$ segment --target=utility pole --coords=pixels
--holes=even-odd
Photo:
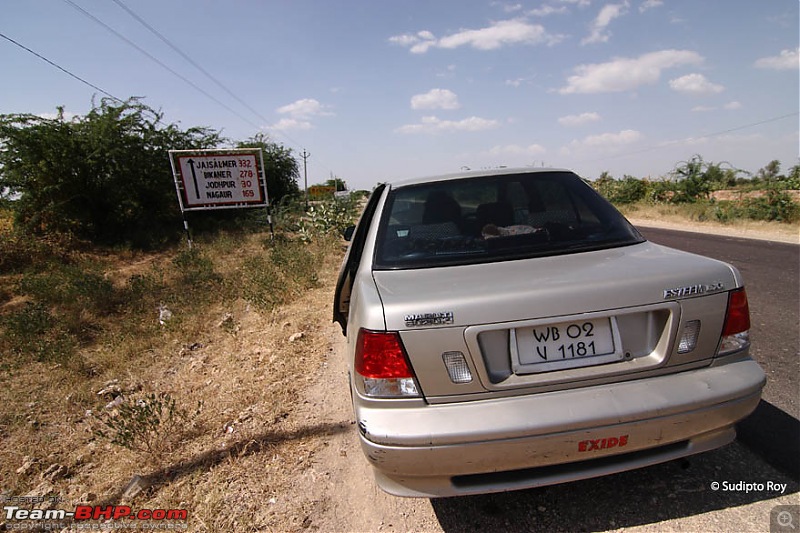
[[[308,211],[308,195],[307,172],[307,160],[311,154],[306,152],[304,148],[302,155],[304,167],[304,179],[305,201],[305,210]]]

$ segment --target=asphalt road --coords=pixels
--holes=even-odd
[[[643,234],[653,242],[726,261],[736,266],[745,279],[751,314],[752,354],[766,372],[768,380],[761,403],[755,412],[738,426],[738,439],[731,445],[684,460],[601,478],[537,489],[471,497],[430,500],[443,531],[602,531],[622,528],[649,531],[800,531],[800,385],[800,247],[796,245],[640,227]],[[794,529],[775,524],[777,513],[788,503]],[[732,490],[712,490],[714,481]],[[783,493],[776,487],[786,483]]]

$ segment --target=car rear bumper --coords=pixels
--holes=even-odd
[[[386,492],[401,496],[433,497],[492,492],[547,485],[632,469],[706,451],[726,444],[735,438],[733,424],[756,409],[766,377],[756,362],[746,359],[671,375],[600,386],[508,398],[406,408],[356,407],[362,447],[375,470],[378,483]]]

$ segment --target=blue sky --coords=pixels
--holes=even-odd
[[[615,176],[660,177],[694,154],[753,172],[777,158],[785,170],[798,162],[798,64],[800,13],[798,0],[591,0],[501,1],[412,0],[396,1],[100,0],[3,0],[0,32],[119,99],[136,95],[182,127],[209,126],[236,142],[262,131],[297,154],[307,149],[309,183],[321,182],[336,174],[354,188],[371,189],[377,182],[406,177],[499,166],[545,165],[569,168],[590,179],[607,170]],[[6,40],[0,38],[0,113],[52,113],[62,104],[68,113],[84,114],[101,94]],[[144,20],[193,61],[188,61],[140,23],[131,13]],[[100,20],[173,71],[165,68],[96,21]],[[224,86],[207,77],[196,64]]]

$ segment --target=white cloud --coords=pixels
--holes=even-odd
[[[570,127],[582,125],[588,123],[597,121],[601,119],[601,116],[595,112],[585,112],[578,115],[569,115],[558,118],[559,124]]]
[[[613,151],[614,149],[624,147],[635,143],[642,139],[643,135],[639,131],[633,130],[623,130],[618,133],[607,133],[589,136],[581,140],[574,140],[568,146],[564,146],[560,151],[561,155],[568,156],[582,152]]]
[[[670,88],[678,92],[689,94],[698,95],[717,94],[722,92],[726,89],[721,85],[715,84],[711,82],[701,74],[693,73],[669,81]]]
[[[499,156],[497,155],[508,156],[517,156],[542,155],[546,153],[546,149],[542,146],[538,144],[533,144],[526,146],[522,146],[515,144],[502,146],[498,145],[487,151],[488,155]]]
[[[712,106],[696,106],[691,109],[692,112],[707,112],[716,111],[720,109],[720,108]],[[742,108],[742,104],[737,101],[731,101],[731,102],[724,104],[721,109],[726,110],[737,110]]]
[[[642,138],[642,134],[638,131],[634,130],[623,130],[618,133],[607,133],[596,135],[586,137],[581,143],[586,146],[607,148],[605,147],[614,147],[628,145],[637,142]]]
[[[536,78],[536,75],[532,75],[534,76],[522,77],[514,79],[508,79],[503,83],[507,86],[515,87],[519,87],[524,84],[531,85]]]
[[[776,70],[789,70],[798,69],[800,66],[800,48],[793,50],[782,50],[778,56],[766,57],[758,59],[755,63],[755,67],[760,68]]]
[[[528,23],[521,20],[509,20],[494,23],[489,27],[476,30],[464,30],[458,33],[440,39],[438,44],[440,48],[453,49],[462,46],[469,46],[481,50],[493,50],[509,44],[536,44],[551,41],[555,38],[547,33],[543,26]]]
[[[269,129],[281,131],[298,130],[308,130],[313,128],[313,126],[309,121],[292,118],[283,118],[277,123],[273,125],[269,126]]]
[[[742,148],[747,147],[748,143],[755,143],[766,140],[763,134],[748,134],[744,135],[738,134],[732,134],[712,136],[689,137],[675,140],[661,142],[657,144],[658,147],[675,146],[687,146],[691,147],[701,145],[708,145],[712,144],[718,147],[724,147],[722,148],[730,153],[731,147],[725,145],[741,145]]]
[[[568,12],[568,10],[566,6],[555,7],[550,5],[542,5],[541,7],[528,11],[527,14],[531,16],[538,17],[544,17],[555,14],[564,14]]]
[[[436,133],[461,131],[472,132],[481,131],[494,128],[500,125],[497,120],[485,119],[473,116],[459,121],[442,120],[434,116],[427,116],[422,118],[421,122],[417,124],[410,124],[399,127],[395,131],[399,133],[409,134],[422,133]]]
[[[282,115],[288,115],[288,117],[283,118],[277,123],[270,126],[270,129],[283,131],[292,130],[307,130],[313,128],[312,119],[316,117],[331,116],[334,114],[326,110],[325,106],[315,99],[306,98],[298,100],[290,104],[280,107],[275,111]]]
[[[405,34],[394,36],[389,38],[389,42],[405,47],[408,47],[412,53],[424,53],[432,46],[436,44],[436,39],[433,33],[427,30],[423,30],[414,34]]]
[[[490,5],[495,6],[500,6],[503,10],[503,11],[507,13],[511,13],[516,12],[521,10],[523,6],[519,3],[515,4],[510,4],[503,2],[491,2]]]
[[[493,22],[489,27],[478,29],[465,29],[453,34],[437,39],[431,32],[419,32],[413,35],[407,34],[391,37],[388,41],[402,46],[409,47],[411,52],[417,54],[425,53],[432,47],[451,49],[467,46],[481,50],[494,50],[507,45],[522,44],[539,44],[543,43],[551,45],[561,41],[563,36],[550,34],[540,25],[531,23],[518,19]]]
[[[570,4],[576,4],[580,7],[586,7],[590,5],[591,4],[591,0],[559,0],[560,2]]]
[[[456,65],[451,64],[445,68],[436,73],[436,76],[440,78],[453,78],[457,69]]]
[[[628,3],[627,1],[621,4],[606,4],[600,11],[590,27],[590,35],[582,40],[580,44],[587,44],[605,42],[609,40],[611,33],[607,31],[608,25],[615,19],[627,13]]]
[[[460,106],[457,95],[453,92],[449,90],[436,88],[431,90],[427,93],[415,95],[411,98],[411,107],[416,110],[423,109],[442,109],[449,110],[458,109]]]
[[[639,6],[639,12],[642,13],[646,11],[663,5],[663,0],[646,0]]]
[[[576,74],[568,78],[566,86],[558,90],[562,94],[584,94],[610,92],[618,92],[632,90],[642,85],[655,83],[659,80],[662,70],[688,64],[701,64],[704,58],[695,52],[686,50],[664,50],[645,54],[636,58],[618,58],[606,63],[579,65],[573,69]]]
[[[393,36],[388,39],[390,43],[396,44],[402,46],[411,46],[415,44],[421,40],[417,35],[405,34]]]
[[[308,118],[316,116],[329,116],[333,113],[328,112],[322,104],[315,99],[307,99],[298,100],[290,104],[281,107],[276,110],[280,114],[287,114],[295,118]]]

